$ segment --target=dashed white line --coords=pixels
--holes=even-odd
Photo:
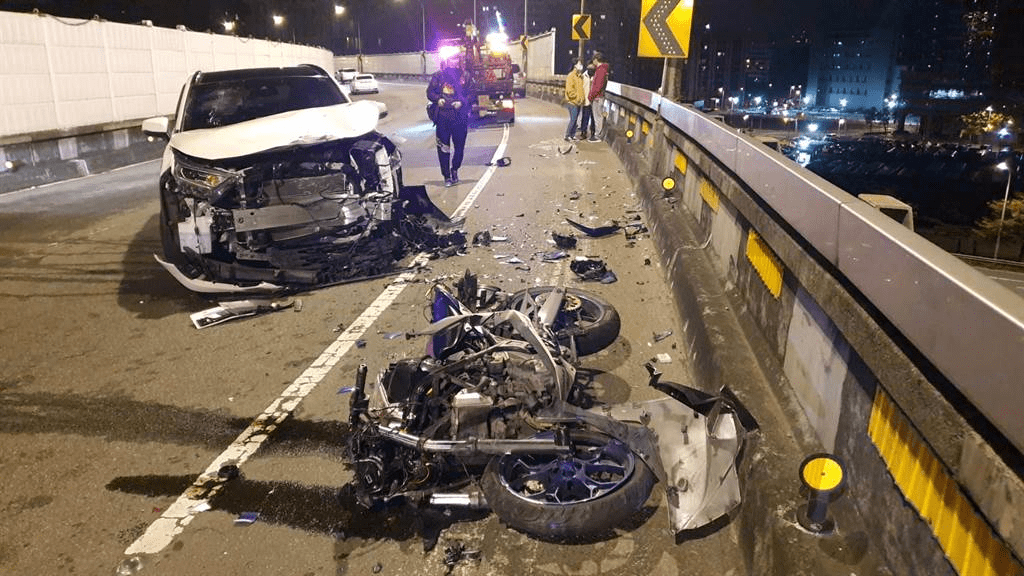
[[[415,275],[415,270],[427,260],[427,254],[416,255],[412,269],[398,276],[350,326],[244,430],[228,448],[217,457],[183,494],[126,549],[125,555],[156,554],[172,543],[174,538],[183,531],[198,513],[209,509],[209,502],[224,487],[224,479],[219,477],[219,471],[226,465],[240,466],[250,458],[275,430],[317,386],[390,305],[395,301]],[[453,214],[452,219],[456,220],[465,216],[496,170],[496,161],[505,153],[510,129],[505,125],[502,139],[491,160],[491,165]]]

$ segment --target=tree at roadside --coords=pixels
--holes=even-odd
[[[961,133],[961,137],[968,137],[972,143],[975,137],[980,137],[982,143],[986,134],[997,133],[1000,129],[1010,127],[1014,125],[1013,119],[1010,115],[995,111],[990,107],[978,111],[960,116],[960,120],[962,125]]]
[[[980,237],[995,239],[997,235],[1001,238],[1001,242],[1020,242],[1016,261],[1024,261],[1024,194],[1015,193],[1006,204],[1005,216],[1002,220],[1002,229],[999,233],[1000,222],[1004,203],[1002,199],[994,200],[988,202],[989,215],[976,222],[977,227],[975,231]]]

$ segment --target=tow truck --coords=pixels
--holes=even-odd
[[[519,65],[512,63],[508,48],[508,39],[506,34],[499,32],[488,34],[485,40],[481,41],[475,27],[467,22],[464,26],[466,32],[462,38],[448,39],[442,41],[439,51],[442,58],[458,57],[464,68],[470,74],[473,106],[470,120],[484,121],[492,119],[498,123],[515,123],[515,111],[514,76],[520,72]]]

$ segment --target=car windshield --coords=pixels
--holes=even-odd
[[[182,130],[191,130],[224,126],[295,110],[328,106],[350,102],[332,80],[320,77],[296,76],[286,77],[256,78],[215,82],[195,86],[189,94]]]

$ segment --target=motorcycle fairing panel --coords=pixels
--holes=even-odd
[[[258,291],[319,286],[388,272],[411,248],[441,248],[466,244],[464,236],[427,197],[425,187],[403,187],[400,151],[388,138],[374,131],[378,117],[377,107],[368,101],[292,111],[221,127],[177,132],[171,138],[160,183],[163,266],[177,269],[175,277],[192,290],[203,292]]]

